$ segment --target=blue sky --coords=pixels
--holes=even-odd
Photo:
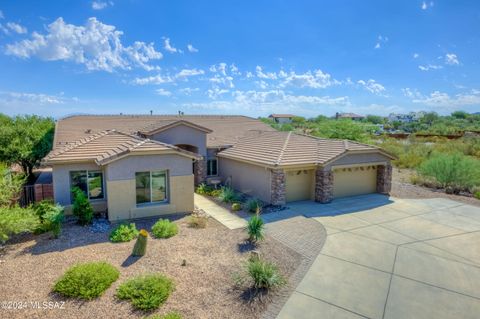
[[[331,115],[338,111],[386,115],[392,112],[405,112],[423,110],[447,114],[455,110],[480,111],[480,1],[355,1],[187,1],[99,0],[95,1],[0,1],[0,112],[10,114],[32,113],[59,117],[74,113],[142,113],[171,114],[181,110],[187,114],[242,114],[262,117],[271,113],[292,113],[309,117],[320,114]]]

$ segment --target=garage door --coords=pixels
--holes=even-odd
[[[313,170],[295,170],[291,171],[286,171],[286,201],[289,202],[303,200],[310,200],[312,196],[313,178]]]
[[[358,195],[362,194],[375,193],[376,191],[376,178],[377,170],[376,166],[363,166],[359,167],[334,168],[333,172],[334,180],[334,198]]]

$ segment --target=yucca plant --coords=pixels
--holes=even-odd
[[[264,223],[260,216],[256,215],[255,215],[248,221],[247,228],[247,232],[249,237],[249,241],[253,243],[255,243],[259,241],[264,239]]]
[[[244,205],[245,210],[246,210],[252,213],[257,213],[262,208],[263,204],[259,199],[253,198],[249,198]]]
[[[232,188],[225,186],[223,186],[220,191],[218,198],[223,202],[227,203],[231,203],[237,201],[238,198],[236,193],[235,192]]]

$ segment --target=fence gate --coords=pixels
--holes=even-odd
[[[19,204],[21,207],[25,207],[35,203],[36,202],[46,199],[53,199],[53,184],[35,184],[33,185],[27,185],[23,186],[20,196],[19,200]]]

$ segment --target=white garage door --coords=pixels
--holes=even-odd
[[[365,165],[367,166],[356,167],[334,168],[333,172],[334,180],[334,189],[333,193],[335,198],[358,195],[362,194],[375,193],[376,191],[376,185],[377,167],[373,165]]]
[[[288,202],[304,200],[310,200],[312,196],[313,178],[313,170],[299,170],[286,171],[286,201]]]

